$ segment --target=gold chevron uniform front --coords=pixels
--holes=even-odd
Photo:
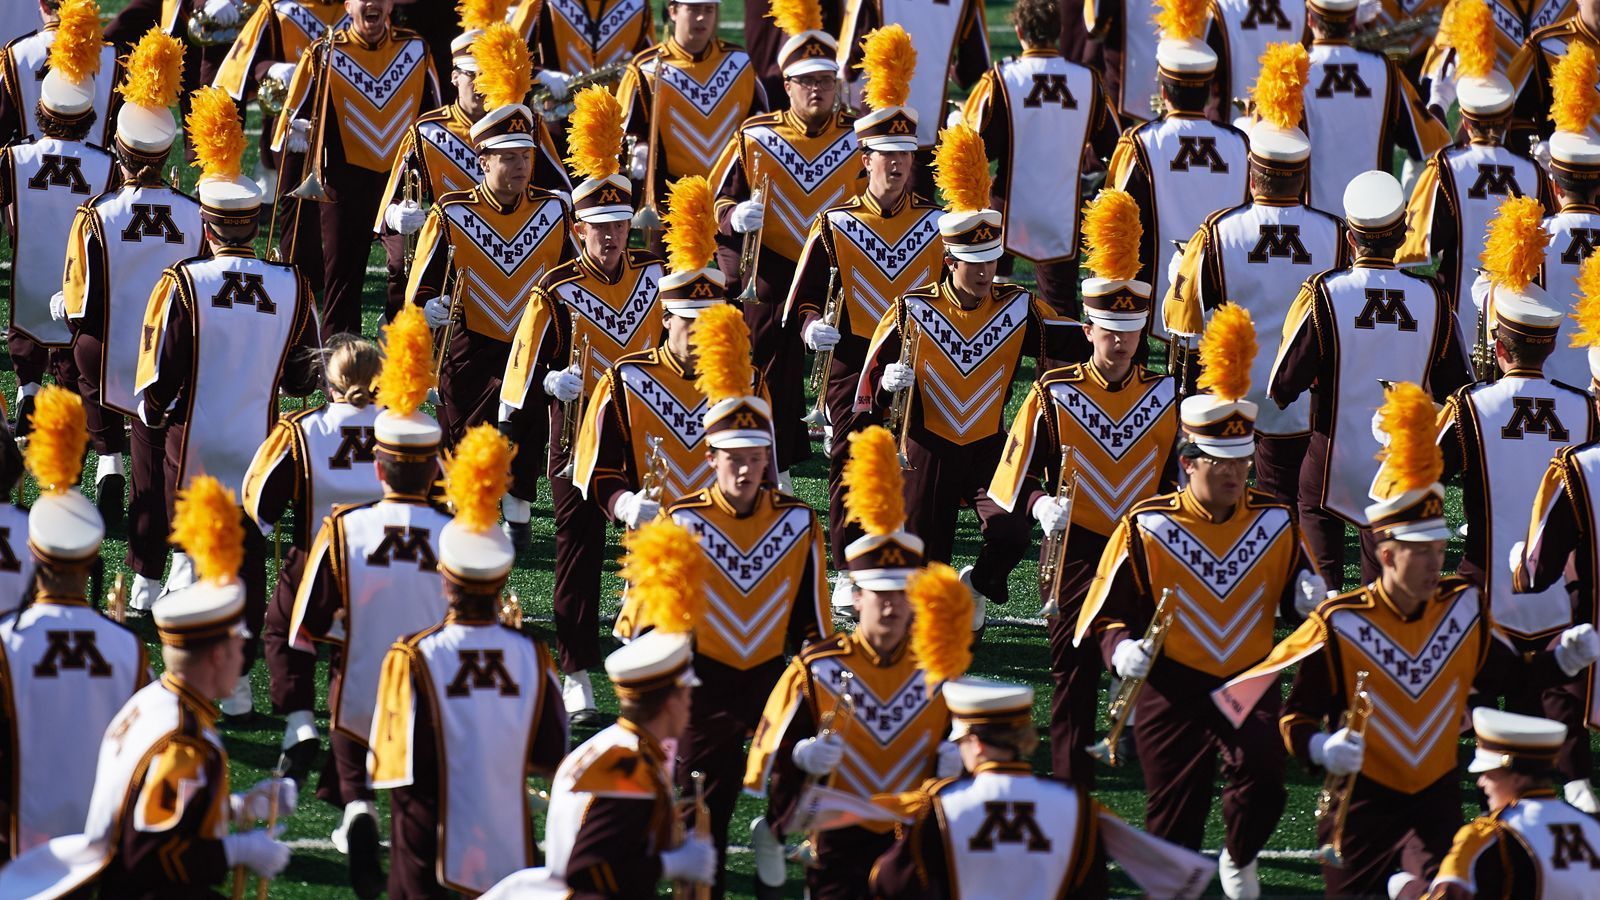
[[[456,103],[426,112],[406,132],[396,156],[383,197],[397,197],[402,187],[402,178],[407,168],[412,168],[420,174],[428,197],[443,198],[448,194],[472,190],[481,180],[477,152],[472,145],[469,134],[473,123]]]
[[[641,104],[648,118],[652,104],[661,121],[633,121],[629,130],[641,135],[654,129],[658,152],[665,155],[658,161],[659,173],[672,180],[691,175],[709,176],[723,148],[730,142],[740,124],[753,112],[760,87],[755,69],[745,51],[716,38],[700,57],[694,57],[670,39],[638,55],[626,72],[616,94],[625,111]],[[657,102],[647,95],[664,81],[667,86]]]
[[[322,2],[318,0],[277,0],[260,3],[247,21],[220,64],[211,85],[227,90],[235,100],[241,100],[261,50],[263,40],[275,25],[279,46],[273,50],[282,56],[280,61],[297,61],[311,45],[322,38],[327,28],[343,29],[351,23],[342,2]]]
[[[842,112],[829,119],[829,125],[811,136],[792,110],[751,117],[740,127],[736,139],[728,144],[712,173],[711,184],[720,185],[736,161],[741,167],[747,181],[763,176],[770,179],[770,188],[765,196],[766,218],[761,234],[763,251],[773,251],[790,260],[799,260],[813,222],[825,211],[844,202],[866,186],[859,160],[859,145],[848,114]],[[735,203],[730,198],[718,200],[719,212]]]
[[[961,446],[1004,431],[1004,409],[1010,386],[1023,355],[1043,358],[1042,322],[1052,314],[1018,285],[994,284],[990,298],[973,310],[962,309],[945,281],[907,292],[878,326],[868,352],[869,363],[888,342],[898,348],[901,332],[908,320],[920,334],[920,348],[915,361],[917,384],[915,402],[924,431]],[[865,368],[855,402],[859,411],[871,399],[866,376],[871,367]],[[1037,345],[1029,348],[1030,330]]]
[[[1041,439],[1047,441],[1046,454],[1053,459],[1062,445],[1075,450],[1073,470],[1078,475],[1078,490],[1072,513],[1072,526],[1108,536],[1136,502],[1155,493],[1166,470],[1178,432],[1176,385],[1172,379],[1135,366],[1129,383],[1113,388],[1092,364],[1080,363],[1054,370],[1033,385],[1014,421],[989,496],[1010,510],[1024,494],[1024,484]]]
[[[1286,586],[1294,582],[1302,556],[1299,533],[1286,507],[1252,490],[1226,522],[1213,522],[1188,490],[1138,503],[1112,534],[1078,621],[1080,635],[1105,605],[1109,589],[1123,566],[1129,566],[1140,596],[1154,597],[1170,587],[1175,618],[1162,655],[1178,664],[1221,678],[1229,677],[1265,658],[1273,648],[1273,622]],[[1110,620],[1104,628],[1128,628],[1131,624]]]
[[[855,710],[848,722],[834,722],[846,749],[839,767],[825,779],[828,786],[865,797],[911,791],[933,776],[937,748],[949,729],[950,716],[940,689],[929,685],[908,641],[890,659],[879,658],[865,641],[853,634],[841,634],[807,648],[791,661],[769,699],[753,741],[745,776],[746,790],[763,793],[786,732],[798,724],[811,737],[824,717],[837,711],[845,672],[852,673],[849,688]],[[889,823],[868,823],[863,826],[875,831],[888,831]]]
[[[413,298],[436,257],[453,247],[455,272],[449,294],[465,315],[466,328],[506,343],[512,340],[535,282],[561,259],[567,235],[565,206],[555,195],[531,186],[514,206],[502,207],[484,186],[444,197],[430,214],[418,240],[416,260],[406,294]]]
[[[739,517],[715,485],[676,502],[665,513],[697,537],[714,573],[704,587],[707,608],[695,628],[695,652],[743,672],[782,655],[797,601],[815,603],[807,618],[822,623],[832,621],[815,586],[822,584],[826,569],[823,533],[814,511],[803,501],[767,488],[762,489],[749,516]],[[653,624],[648,611],[631,602],[636,593],[628,595],[617,621],[616,633],[627,640]]]
[[[839,273],[842,302],[838,329],[868,341],[898,297],[933,280],[940,270],[943,248],[937,225],[942,209],[908,192],[893,209],[885,210],[864,191],[860,196],[829,210],[813,222],[800,268],[804,270],[819,244]],[[823,297],[791,297],[787,315],[823,315]]]
[[[549,29],[541,35],[541,44],[547,50],[554,49],[555,59],[551,65],[571,74],[586,73],[610,64],[625,61],[652,41],[653,27],[649,4],[644,0],[545,0],[542,5],[549,13]],[[525,9],[538,8],[541,4],[525,0],[518,8],[519,18]]]
[[[339,111],[326,124],[337,128],[345,160],[365,170],[389,173],[404,136],[422,102],[429,79],[429,52],[423,37],[405,29],[391,28],[388,38],[376,46],[368,46],[349,28],[334,33],[327,89],[327,109]],[[291,118],[309,95],[318,68],[312,52],[303,56],[289,88],[289,98],[276,124],[273,147],[281,152]]]

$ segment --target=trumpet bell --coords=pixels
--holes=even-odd
[[[1319,861],[1326,865],[1336,868],[1343,868],[1344,864],[1344,860],[1341,853],[1330,844],[1323,844],[1317,851]]]
[[[1119,766],[1121,762],[1116,752],[1115,746],[1107,739],[1103,739],[1085,748],[1086,753],[1098,761],[1103,762],[1113,767]]]
[[[639,208],[634,215],[631,224],[633,228],[648,231],[661,229],[663,224],[659,215],[652,205],[644,205]]]
[[[324,187],[322,180],[317,174],[313,173],[307,177],[304,181],[287,195],[292,198],[298,200],[323,203],[331,200]]]
[[[803,423],[811,427],[823,427],[827,422],[826,416],[820,408],[813,407],[802,419]]]
[[[746,304],[758,302],[759,300],[754,282],[753,275],[744,289],[738,294],[737,298],[740,303]]]

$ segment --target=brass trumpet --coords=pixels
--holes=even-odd
[[[847,669],[840,669],[840,687],[834,707],[819,715],[817,737],[822,740],[842,732],[844,727],[855,719],[854,695],[849,690],[855,674]],[[790,855],[791,860],[799,862],[808,868],[818,867],[814,851],[817,832],[812,832]],[[812,775],[807,777],[807,784],[819,784],[827,777]]]
[[[282,80],[268,76],[261,79],[257,88],[257,101],[264,115],[274,117],[278,116],[286,105],[288,93],[288,86]]]
[[[581,91],[591,86],[602,85],[613,89],[620,80],[628,64],[628,60],[618,60],[572,78],[567,85],[567,97],[563,100],[557,100],[550,90],[542,85],[536,84],[530,94],[529,107],[534,110],[548,123],[558,123],[568,118],[574,107],[573,98]]]
[[[560,449],[567,457],[567,462],[558,474],[564,478],[571,479],[575,473],[575,460],[572,451],[576,438],[584,398],[581,386],[577,397],[562,404],[562,430],[560,436]],[[578,366],[580,382],[586,380],[592,354],[589,335],[585,335],[580,343],[574,345],[569,353],[568,367]]]
[[[665,63],[658,58],[656,84],[652,87],[650,107],[650,120],[648,124],[646,173],[643,189],[644,201],[634,215],[631,223],[632,227],[641,231],[648,245],[651,232],[660,230],[664,226],[657,207],[656,194],[656,177],[659,153],[659,124],[661,83],[660,69]],[[642,84],[643,74],[641,69],[640,75]]]
[[[502,597],[498,614],[499,621],[504,625],[513,629],[520,629],[523,617],[523,611],[519,596],[514,589],[508,589]]]
[[[1107,736],[1099,742],[1084,749],[1089,755],[1114,767],[1122,763],[1117,753],[1117,747],[1135,703],[1146,682],[1147,678],[1125,679],[1107,710],[1107,715],[1112,724]],[[1172,592],[1171,588],[1165,588],[1162,593],[1151,622],[1143,638],[1149,645],[1149,650],[1152,660],[1159,658],[1164,643],[1171,630],[1174,614],[1169,608]]]
[[[1413,39],[1424,33],[1431,35],[1435,32],[1442,19],[1442,7],[1429,12],[1408,17],[1402,21],[1370,27],[1353,35],[1350,42],[1355,48],[1380,53],[1400,61],[1411,55]]]
[[[302,183],[287,195],[297,200],[317,202],[330,202],[330,198],[325,189],[323,175],[323,155],[331,87],[330,83],[333,30],[330,26],[319,41],[319,55],[316,60],[317,72],[314,87],[317,93],[313,109],[312,132],[309,143],[306,167],[309,171]]]
[[[744,236],[739,265],[739,277],[747,282],[745,286],[738,296],[739,301],[746,304],[759,302],[756,281],[760,257],[761,243],[764,232],[765,219],[762,226]],[[769,191],[770,177],[764,172],[759,176],[751,196],[751,202],[764,205]]]
[[[1471,356],[1475,376],[1478,381],[1490,381],[1495,377],[1496,362],[1490,334],[1490,302],[1492,295],[1492,289],[1491,294],[1485,296],[1477,314],[1478,329]]]
[[[886,418],[885,427],[896,436],[898,448],[898,460],[902,470],[911,470],[911,466],[905,449],[909,430],[909,407],[911,395],[915,388],[914,384],[909,388],[895,394]],[[908,317],[903,331],[900,362],[914,370],[922,336],[921,330],[914,325]]]
[[[435,387],[439,382],[460,306],[453,289],[459,285],[458,273],[454,265],[455,246],[452,242],[447,249],[447,269],[442,292],[450,297],[450,303],[448,320],[441,332],[436,350],[436,366],[434,376]]]
[[[833,349],[816,352],[808,386],[817,396],[816,404],[802,419],[808,426],[819,427],[827,422],[826,405],[826,398],[828,378],[834,354]],[[836,290],[839,275],[837,266],[830,266],[826,305],[823,314],[822,321],[829,326],[837,327],[840,311]]]
[[[1070,445],[1062,444],[1058,473],[1058,486],[1055,498],[1067,511],[1067,525],[1062,531],[1045,536],[1041,543],[1038,579],[1040,589],[1045,599],[1040,615],[1048,619],[1059,614],[1059,600],[1058,596],[1060,576],[1065,559],[1068,534],[1071,526],[1071,515],[1078,483],[1077,470],[1068,471],[1074,450]]]
[[[414,168],[408,167],[405,172],[403,183],[402,196],[404,201],[420,207],[423,199],[423,187],[420,173]],[[415,258],[420,231],[405,236],[404,263],[408,278]]]
[[[269,834],[275,831],[279,814],[279,795],[276,783],[285,779],[285,772],[280,768],[274,768],[271,773],[271,780],[274,784],[274,789],[269,799],[269,812],[265,824],[265,829]],[[246,893],[246,869],[242,864],[234,867],[232,896],[233,900],[244,900]],[[271,878],[262,876],[257,878],[256,900],[267,900]]]
[[[127,590],[126,573],[119,572],[115,578],[112,587],[106,596],[106,614],[111,620],[120,624],[124,623],[126,619],[127,603]]]
[[[693,771],[690,776],[693,787],[692,807],[694,812],[694,833],[697,838],[709,842],[711,838],[711,828],[709,808],[705,800],[704,785],[705,774],[700,771]],[[673,897],[677,900],[709,900],[711,893],[711,885],[687,882],[676,882],[673,888]],[[677,831],[682,831],[681,820],[678,820]],[[682,834],[678,834],[679,841],[681,845]]]
[[[1318,795],[1315,814],[1319,822],[1331,813],[1334,817],[1329,842],[1320,847],[1318,853],[1322,862],[1333,867],[1343,867],[1342,838],[1351,796],[1357,777],[1357,772],[1346,775],[1327,775]],[[1357,671],[1350,708],[1342,718],[1342,725],[1352,736],[1363,737],[1374,705],[1366,686],[1369,675],[1367,670]]]
[[[223,25],[205,12],[204,3],[197,2],[193,11],[187,19],[186,35],[191,44],[202,47],[211,47],[232,45],[237,39],[244,25],[255,12],[256,4],[234,3],[238,11],[238,20],[230,25]]]
[[[665,489],[666,475],[666,463],[661,447],[663,439],[659,436],[647,436],[647,444],[646,469],[641,478],[641,490],[648,499],[659,502]]]

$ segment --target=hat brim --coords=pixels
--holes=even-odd
[[[707,445],[712,449],[729,450],[772,446],[773,441],[770,435],[763,431],[740,431],[727,431],[707,436]]]
[[[631,220],[635,211],[630,207],[616,206],[614,207],[601,207],[590,210],[577,212],[576,217],[577,221],[593,224],[600,224]]]
[[[804,75],[824,72],[837,75],[839,71],[838,64],[832,60],[814,57],[798,61],[783,69],[782,74],[785,78],[796,77]]]
[[[998,245],[991,248],[979,250],[968,249],[946,244],[945,250],[952,258],[969,263],[983,263],[995,261],[1005,253],[1003,245]]]
[[[537,147],[537,143],[530,135],[519,134],[515,135],[506,135],[490,138],[477,146],[477,152],[481,154],[500,150],[517,149],[531,149]]]
[[[1390,540],[1411,543],[1448,542],[1452,536],[1452,531],[1442,519],[1423,523],[1418,523],[1408,526],[1401,526],[1391,530],[1382,540]]]
[[[894,591],[905,590],[915,569],[875,569],[849,573],[850,582],[859,589],[875,591]]]
[[[892,137],[875,137],[863,138],[859,141],[861,149],[882,152],[906,152],[915,153],[920,147],[915,137],[896,136]]]
[[[1246,439],[1217,440],[1208,438],[1201,438],[1190,435],[1189,442],[1207,456],[1222,459],[1243,459],[1252,457],[1255,452],[1255,443],[1253,435]]]
[[[1473,774],[1480,774],[1486,772],[1510,767],[1503,755],[1479,747],[1474,750],[1474,755],[1467,768],[1467,772]]]
[[[1126,333],[1138,332],[1144,329],[1148,321],[1148,315],[1141,315],[1136,318],[1127,318],[1104,316],[1085,311],[1085,316],[1088,323],[1107,330]]]

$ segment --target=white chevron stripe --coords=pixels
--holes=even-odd
[[[717,591],[708,586],[705,590],[707,601],[706,620],[742,658],[749,658],[775,631],[786,624],[788,617],[782,614],[792,597],[789,580],[785,580],[766,602],[747,612],[739,610],[722,598]]]
[[[1377,735],[1387,739],[1387,744],[1413,768],[1418,767],[1440,738],[1440,729],[1449,727],[1448,718],[1456,712],[1456,699],[1461,686],[1452,682],[1446,695],[1428,716],[1414,729],[1410,728],[1402,716],[1388,708],[1377,693],[1373,692],[1373,715],[1369,723]]]
[[[1125,478],[1114,482],[1110,479],[1110,470],[1091,467],[1081,467],[1075,470],[1079,478],[1079,499],[1088,499],[1110,519],[1114,521],[1124,515],[1139,498],[1140,490],[1150,479],[1157,455],[1156,448],[1147,448],[1144,457],[1130,468]]]
[[[505,332],[514,334],[526,307],[526,297],[513,296],[502,298],[497,288],[486,281],[474,271],[462,268],[458,277],[467,287],[465,294],[478,302],[481,311]],[[542,274],[543,267],[532,275],[531,281],[536,281]]]
[[[390,158],[397,150],[407,125],[403,118],[397,118],[381,124],[374,122],[357,109],[347,106],[339,120],[342,126],[347,126],[350,134],[382,158]]]
[[[844,763],[837,771],[851,789],[863,796],[900,791],[906,789],[905,781],[909,771],[925,763],[932,752],[933,734],[923,734],[907,749],[887,771],[881,771],[870,765],[865,758],[847,747]]]
[[[1262,615],[1259,603],[1265,591],[1265,586],[1258,586],[1244,602],[1237,605],[1232,615],[1225,618],[1213,617],[1207,610],[1207,604],[1202,600],[1196,600],[1180,589],[1178,593],[1183,600],[1177,607],[1177,614],[1186,626],[1188,634],[1205,648],[1217,661],[1230,659],[1252,632]],[[1234,604],[1225,600],[1219,612]],[[1270,622],[1271,612],[1269,608],[1266,614]]]
[[[791,201],[780,192],[775,191],[770,193],[766,201],[766,209],[768,217],[774,217],[785,233],[802,246],[809,233],[811,223],[797,203]],[[814,204],[815,208],[825,209],[841,202],[846,195],[845,185],[838,185],[831,193]]]
[[[539,208],[531,212],[527,221],[516,234],[508,238],[502,235],[468,203],[450,203],[442,207],[444,214],[461,233],[463,238],[475,246],[497,266],[503,275],[510,277],[538,252],[539,248],[554,235],[562,233],[565,214],[560,201],[552,199],[541,202]]]
[[[923,396],[939,409],[945,419],[960,433],[965,433],[986,413],[994,407],[995,393],[1003,387],[1006,370],[998,367],[972,394],[969,400],[963,402],[954,393],[955,385],[945,385],[938,380],[925,375],[918,381],[923,390]]]
[[[894,243],[887,242],[868,226],[845,210],[837,210],[827,214],[834,233],[854,245],[871,264],[889,281],[898,280],[902,272],[919,259],[922,249],[938,236],[937,220],[942,213],[938,210],[929,210]]]
[[[736,107],[730,107],[717,119],[704,123],[704,138],[691,129],[677,128],[670,131],[671,138],[675,141],[708,172],[715,164],[732,133],[743,111]]]
[[[851,294],[870,315],[874,327],[888,312],[892,304],[891,298],[886,297],[866,279],[856,279],[853,283]]]

